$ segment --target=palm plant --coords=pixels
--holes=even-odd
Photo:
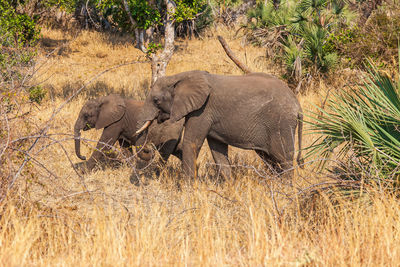
[[[326,109],[318,108],[320,114],[311,113],[309,123],[311,127],[310,131],[321,135],[308,149],[307,156],[316,155],[327,159],[332,153],[334,149],[340,147],[337,157],[342,158],[350,154],[354,154],[361,165],[381,175],[398,179],[400,171],[400,79],[396,82],[378,70],[370,60],[366,66],[369,72],[363,82],[363,86],[346,91],[337,92],[329,102]]]
[[[288,71],[296,76],[295,79],[299,80],[298,70],[302,70],[302,72],[328,72],[334,69],[338,62],[338,57],[331,45],[326,45],[330,35],[334,33],[336,28],[341,28],[348,22],[351,17],[344,0],[310,0],[292,1],[289,0],[281,2],[277,10],[271,1],[266,4],[259,2],[255,9],[248,12],[249,22],[246,27],[251,31],[247,35],[252,42],[264,46],[268,48],[273,47],[275,52],[277,50],[282,53],[272,53],[280,58]],[[279,31],[275,30],[279,27]]]
[[[254,8],[249,10],[247,16],[249,20],[248,27],[252,28],[252,29],[269,27],[284,26],[289,24],[290,22],[291,15],[293,11],[289,6],[285,4],[281,4],[279,8],[275,10],[273,3],[269,2],[265,4],[259,1]]]
[[[329,47],[325,46],[326,41],[329,35],[328,29],[313,24],[303,28],[302,35],[305,40],[305,44],[304,48],[309,67],[310,66],[313,66],[322,72],[326,72],[334,69],[337,63],[337,56],[335,52],[330,51]]]

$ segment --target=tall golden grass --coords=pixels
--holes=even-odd
[[[21,176],[1,206],[0,231],[0,263],[4,266],[265,266],[377,266],[397,266],[400,261],[400,212],[398,199],[373,188],[366,188],[362,196],[357,198],[346,198],[333,192],[312,191],[314,185],[330,181],[326,175],[315,173],[311,163],[303,170],[296,170],[293,188],[265,172],[263,164],[252,151],[230,149],[230,158],[234,165],[234,179],[221,182],[216,180],[209,151],[203,148],[199,160],[201,181],[179,181],[179,160],[171,159],[160,178],[148,177],[147,184],[137,187],[129,183],[131,168],[128,163],[117,169],[97,170],[80,178],[70,164],[77,162],[71,136],[74,122],[84,101],[99,88],[88,86],[83,92],[65,106],[51,123],[52,140],[42,139],[32,153],[36,160],[31,163],[34,170]],[[74,36],[55,30],[43,29],[42,48],[38,61],[44,64],[35,77],[50,91],[44,103],[31,110],[31,127],[39,129],[50,117],[54,110],[65,101],[65,97],[99,72],[118,64],[143,59],[142,53],[132,47],[132,40],[125,36],[110,36],[94,32],[84,31]],[[226,56],[215,37],[215,32],[210,31],[205,38],[197,40],[178,40],[176,52],[167,70],[168,74],[194,69],[199,69],[222,74],[241,74]],[[98,94],[112,92],[121,93],[143,100],[150,80],[150,63],[141,63],[124,66],[106,73],[96,79],[106,90]],[[280,70],[266,60],[262,49],[242,45],[240,38],[234,38],[233,31],[220,29],[218,34],[222,34],[239,57],[254,70],[272,73],[279,76]],[[311,90],[299,98],[304,110],[313,109],[313,105],[323,102],[327,86],[321,82],[317,92]],[[83,132],[83,137],[97,141],[101,131]],[[88,156],[96,143],[88,142],[82,148],[83,154]],[[303,139],[304,146],[311,144],[314,135],[305,135]],[[61,43],[65,45],[46,58],[45,54]],[[21,133],[26,125],[19,125]]]

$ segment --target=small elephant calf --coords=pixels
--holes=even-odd
[[[90,171],[96,166],[97,162],[105,162],[107,153],[117,140],[121,146],[132,154],[132,145],[134,145],[136,140],[135,135],[135,129],[138,115],[144,103],[140,101],[124,99],[117,95],[113,94],[111,95],[89,100],[83,106],[75,123],[74,129],[75,143],[75,151],[77,156],[83,160],[87,159],[81,155],[80,148],[80,134],[81,130],[86,131],[93,128],[100,129],[104,129],[95,150],[89,159],[85,162],[78,164],[80,168]]]
[[[137,137],[136,132],[138,117],[145,102],[131,99],[124,99],[118,95],[114,94],[89,100],[84,104],[75,123],[74,129],[75,143],[75,150],[77,157],[85,161],[86,157],[82,156],[80,150],[80,140],[81,130],[86,131],[95,128],[104,130],[97,145],[96,149],[88,160],[78,164],[75,166],[85,171],[91,171],[99,162],[104,164],[110,153],[108,153],[113,145],[118,141],[121,147],[125,150],[124,154],[132,155],[133,152],[132,147],[134,147],[137,141]],[[181,138],[181,134],[183,130],[183,121],[172,123],[167,122],[159,124],[155,124],[149,128],[152,133],[148,142],[154,144],[160,152],[164,159],[168,159],[168,155],[172,154],[179,157],[181,153],[178,148],[178,144]],[[154,155],[148,147],[144,146],[139,152],[140,158],[145,161],[150,161]]]

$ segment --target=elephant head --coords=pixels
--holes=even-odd
[[[102,97],[90,100],[85,103],[81,110],[77,119],[75,123],[74,129],[75,147],[75,151],[78,158],[79,158],[85,161],[86,157],[82,156],[80,150],[80,140],[81,130],[86,131],[93,128],[99,129],[104,128],[118,121],[122,118],[125,113],[126,108],[124,100],[120,96],[116,95],[110,95],[108,96]]]
[[[167,120],[163,122],[157,121],[153,121],[151,125],[141,134],[138,137],[136,141],[136,146],[139,150],[138,154],[139,158],[147,162],[153,159],[155,154],[155,149],[157,149],[162,157],[166,161],[171,153],[178,157],[181,152],[181,139],[183,131],[184,125],[184,119],[175,122],[170,121],[172,120]]]
[[[138,134],[145,130],[150,124],[150,122],[157,118],[159,122],[160,122],[170,119],[172,123],[181,119],[190,113],[201,108],[207,100],[211,90],[210,84],[208,82],[208,72],[202,71],[190,71],[171,76],[162,77],[157,80],[153,86],[146,100],[139,120],[137,134]]]

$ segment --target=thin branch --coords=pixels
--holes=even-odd
[[[87,82],[80,88],[75,92],[54,111],[49,119],[45,125],[39,133],[38,136],[26,152],[29,156],[29,152],[35,147],[37,143],[46,133],[50,127],[50,124],[53,120],[56,115],[75,97],[87,86],[94,81],[99,77],[106,73],[123,66],[139,63],[148,63],[148,61],[132,61],[134,62],[123,63],[105,70],[96,75]],[[8,190],[12,188],[16,180],[17,180],[26,164],[30,161],[30,157],[29,157],[25,155],[25,159],[24,160],[18,169],[17,173],[16,174],[13,178],[8,187]]]
[[[129,9],[129,4],[128,6],[127,0],[123,0],[124,8],[126,12],[133,27],[135,28],[137,27],[137,23],[136,22],[133,18]]]
[[[7,133],[6,144],[5,143],[4,148],[0,154],[0,158],[1,158],[7,149],[10,143],[10,132],[9,121],[6,113],[2,111],[4,110],[2,108],[1,113],[4,114],[4,118],[7,129]],[[3,107],[2,105],[1,107]]]

